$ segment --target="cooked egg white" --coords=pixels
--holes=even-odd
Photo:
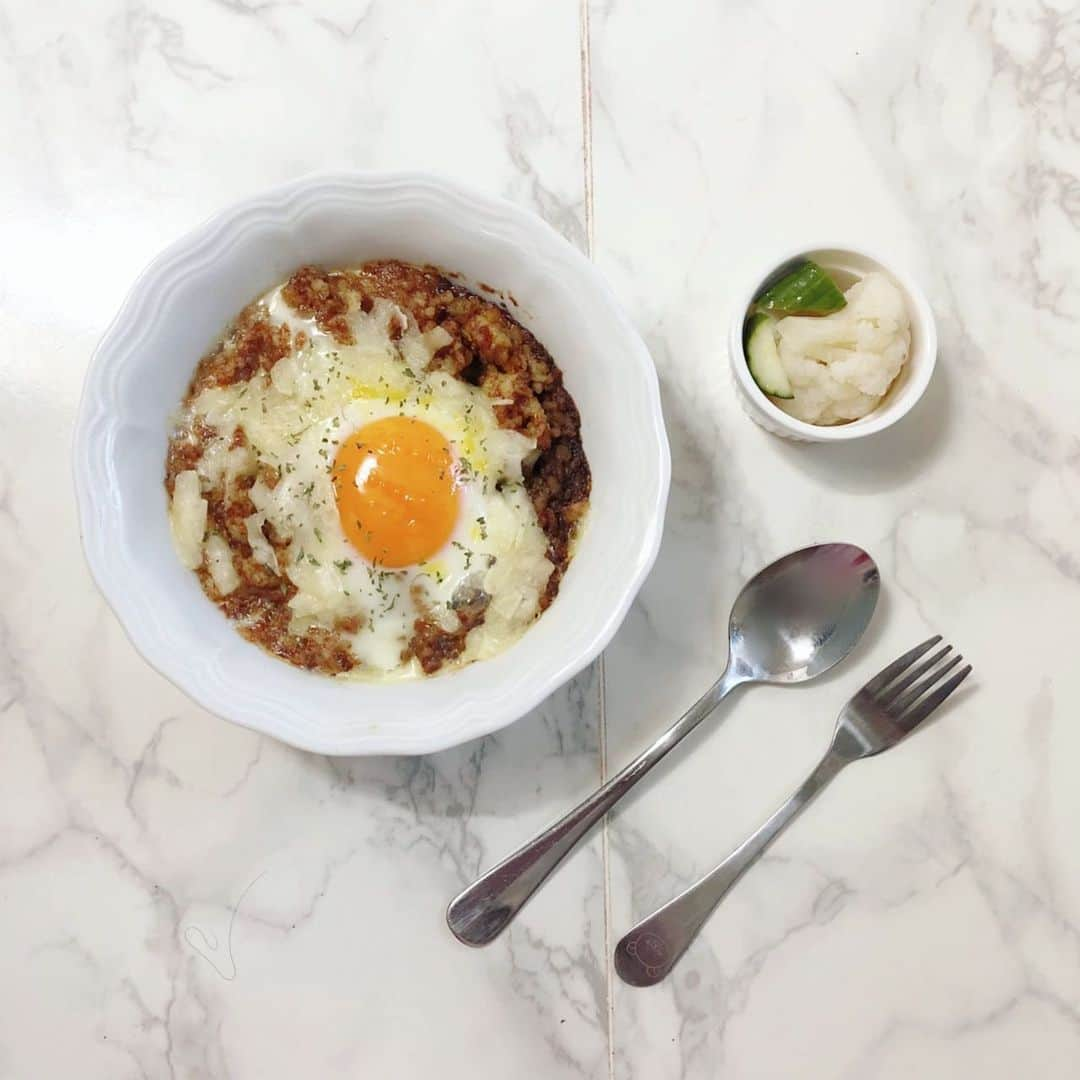
[[[298,590],[290,602],[295,630],[356,618],[361,627],[348,638],[359,663],[355,676],[389,678],[419,674],[419,665],[401,659],[417,618],[426,611],[448,631],[457,628],[456,608],[481,592],[490,598],[483,623],[470,632],[461,662],[488,657],[507,647],[535,617],[553,565],[546,559],[547,541],[522,482],[522,463],[536,448],[532,439],[499,427],[490,399],[479,389],[428,367],[435,352],[449,341],[442,329],[421,334],[413,321],[387,300],[376,301],[372,311],[351,316],[356,343],[344,347],[290,309],[277,289],[264,300],[272,319],[288,325],[305,342],[270,369],[241,384],[203,390],[189,408],[218,435],[193,472],[179,474],[169,513],[180,559],[191,568],[205,563],[218,590],[226,595],[238,582],[227,544],[212,535],[204,544],[206,502],[199,492],[222,481],[227,485],[267,463],[281,472],[273,488],[259,478],[249,492],[256,511],[245,523],[254,558],[289,577]],[[374,422],[390,417],[412,418],[430,426],[449,446],[458,509],[448,539],[421,561],[390,569],[385,561],[365,558],[345,534],[332,472],[339,447]],[[267,521],[289,546],[276,552],[261,531]],[[248,445],[231,447],[233,432],[242,425]],[[390,340],[391,320],[407,326],[398,340]]]

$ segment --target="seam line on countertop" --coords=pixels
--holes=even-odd
[[[589,15],[589,0],[580,0],[580,53],[582,104],[582,142],[583,148],[585,239],[587,256],[594,259],[594,229],[591,82],[591,41]],[[615,1080],[613,983],[614,973],[612,966],[609,837],[607,815],[601,820],[601,840],[603,927],[602,938],[606,1020],[608,1051],[608,1080]],[[597,663],[599,716],[598,725],[600,781],[603,785],[607,780],[606,673],[605,657],[602,652]]]
[[[611,904],[609,842],[608,819],[606,814],[601,823],[602,889],[603,907],[603,941],[607,1021],[609,1080],[614,1080],[614,1017],[612,947],[611,940]],[[606,693],[606,674],[605,655],[601,653],[598,663],[599,691],[599,721],[598,730],[600,745],[600,768],[601,784],[606,783],[608,778],[607,758]]]
[[[589,11],[589,0],[580,0],[580,54],[582,101],[582,122],[586,248],[588,256],[593,258],[594,239],[593,210],[592,116],[591,101],[591,53]]]

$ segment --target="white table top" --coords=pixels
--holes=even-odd
[[[666,3],[577,2],[321,3],[44,1],[0,7],[0,244],[0,561],[4,585],[0,611],[0,1077],[149,1077],[744,1078],[1075,1077],[1080,1066],[1080,880],[1076,630],[1080,601],[1080,149],[1080,27],[1067,2]],[[141,662],[94,590],[81,558],[69,474],[69,434],[88,355],[136,273],[166,242],[230,201],[308,170],[335,167],[430,167],[532,207],[599,262],[646,337],[661,375],[675,468],[666,537],[657,567],[603,663],[500,736],[425,759],[329,761],[291,750],[206,715]],[[807,237],[846,237],[896,254],[919,274],[939,318],[941,363],[926,400],[902,425],[864,445],[809,448],[771,438],[742,416],[725,372],[726,306],[745,257]],[[725,612],[742,578],[783,551],[828,538],[860,542],[879,560],[886,588],[869,640],[835,676],[806,690],[752,689],[581,850],[495,947],[467,952],[444,929],[443,906],[458,888],[625,762],[703,689],[722,663]],[[942,720],[901,749],[848,771],[726,901],[671,980],[653,991],[629,990],[610,972],[610,947],[631,922],[727,852],[817,760],[841,702],[864,677],[933,629],[947,633],[976,665],[977,683]]]

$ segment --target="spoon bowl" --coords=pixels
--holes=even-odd
[[[729,622],[729,652],[728,673],[744,681],[779,684],[798,683],[825,673],[848,655],[864,633],[875,609],[880,589],[880,574],[872,558],[857,545],[831,543],[806,548],[781,558],[760,571],[741,591],[733,606]]]

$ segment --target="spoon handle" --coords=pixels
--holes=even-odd
[[[665,978],[688,947],[721,900],[754,862],[763,854],[773,841],[825,787],[850,760],[841,757],[831,748],[793,795],[752,835],[711,872],[629,931],[616,946],[614,961],[616,970],[625,982],[638,987],[651,986]]]
[[[475,881],[451,902],[447,914],[448,927],[462,943],[475,946],[489,944],[509,924],[524,904],[588,831],[658,762],[716,708],[720,701],[746,678],[727,669],[717,682],[678,720],[646,750],[573,810]]]

